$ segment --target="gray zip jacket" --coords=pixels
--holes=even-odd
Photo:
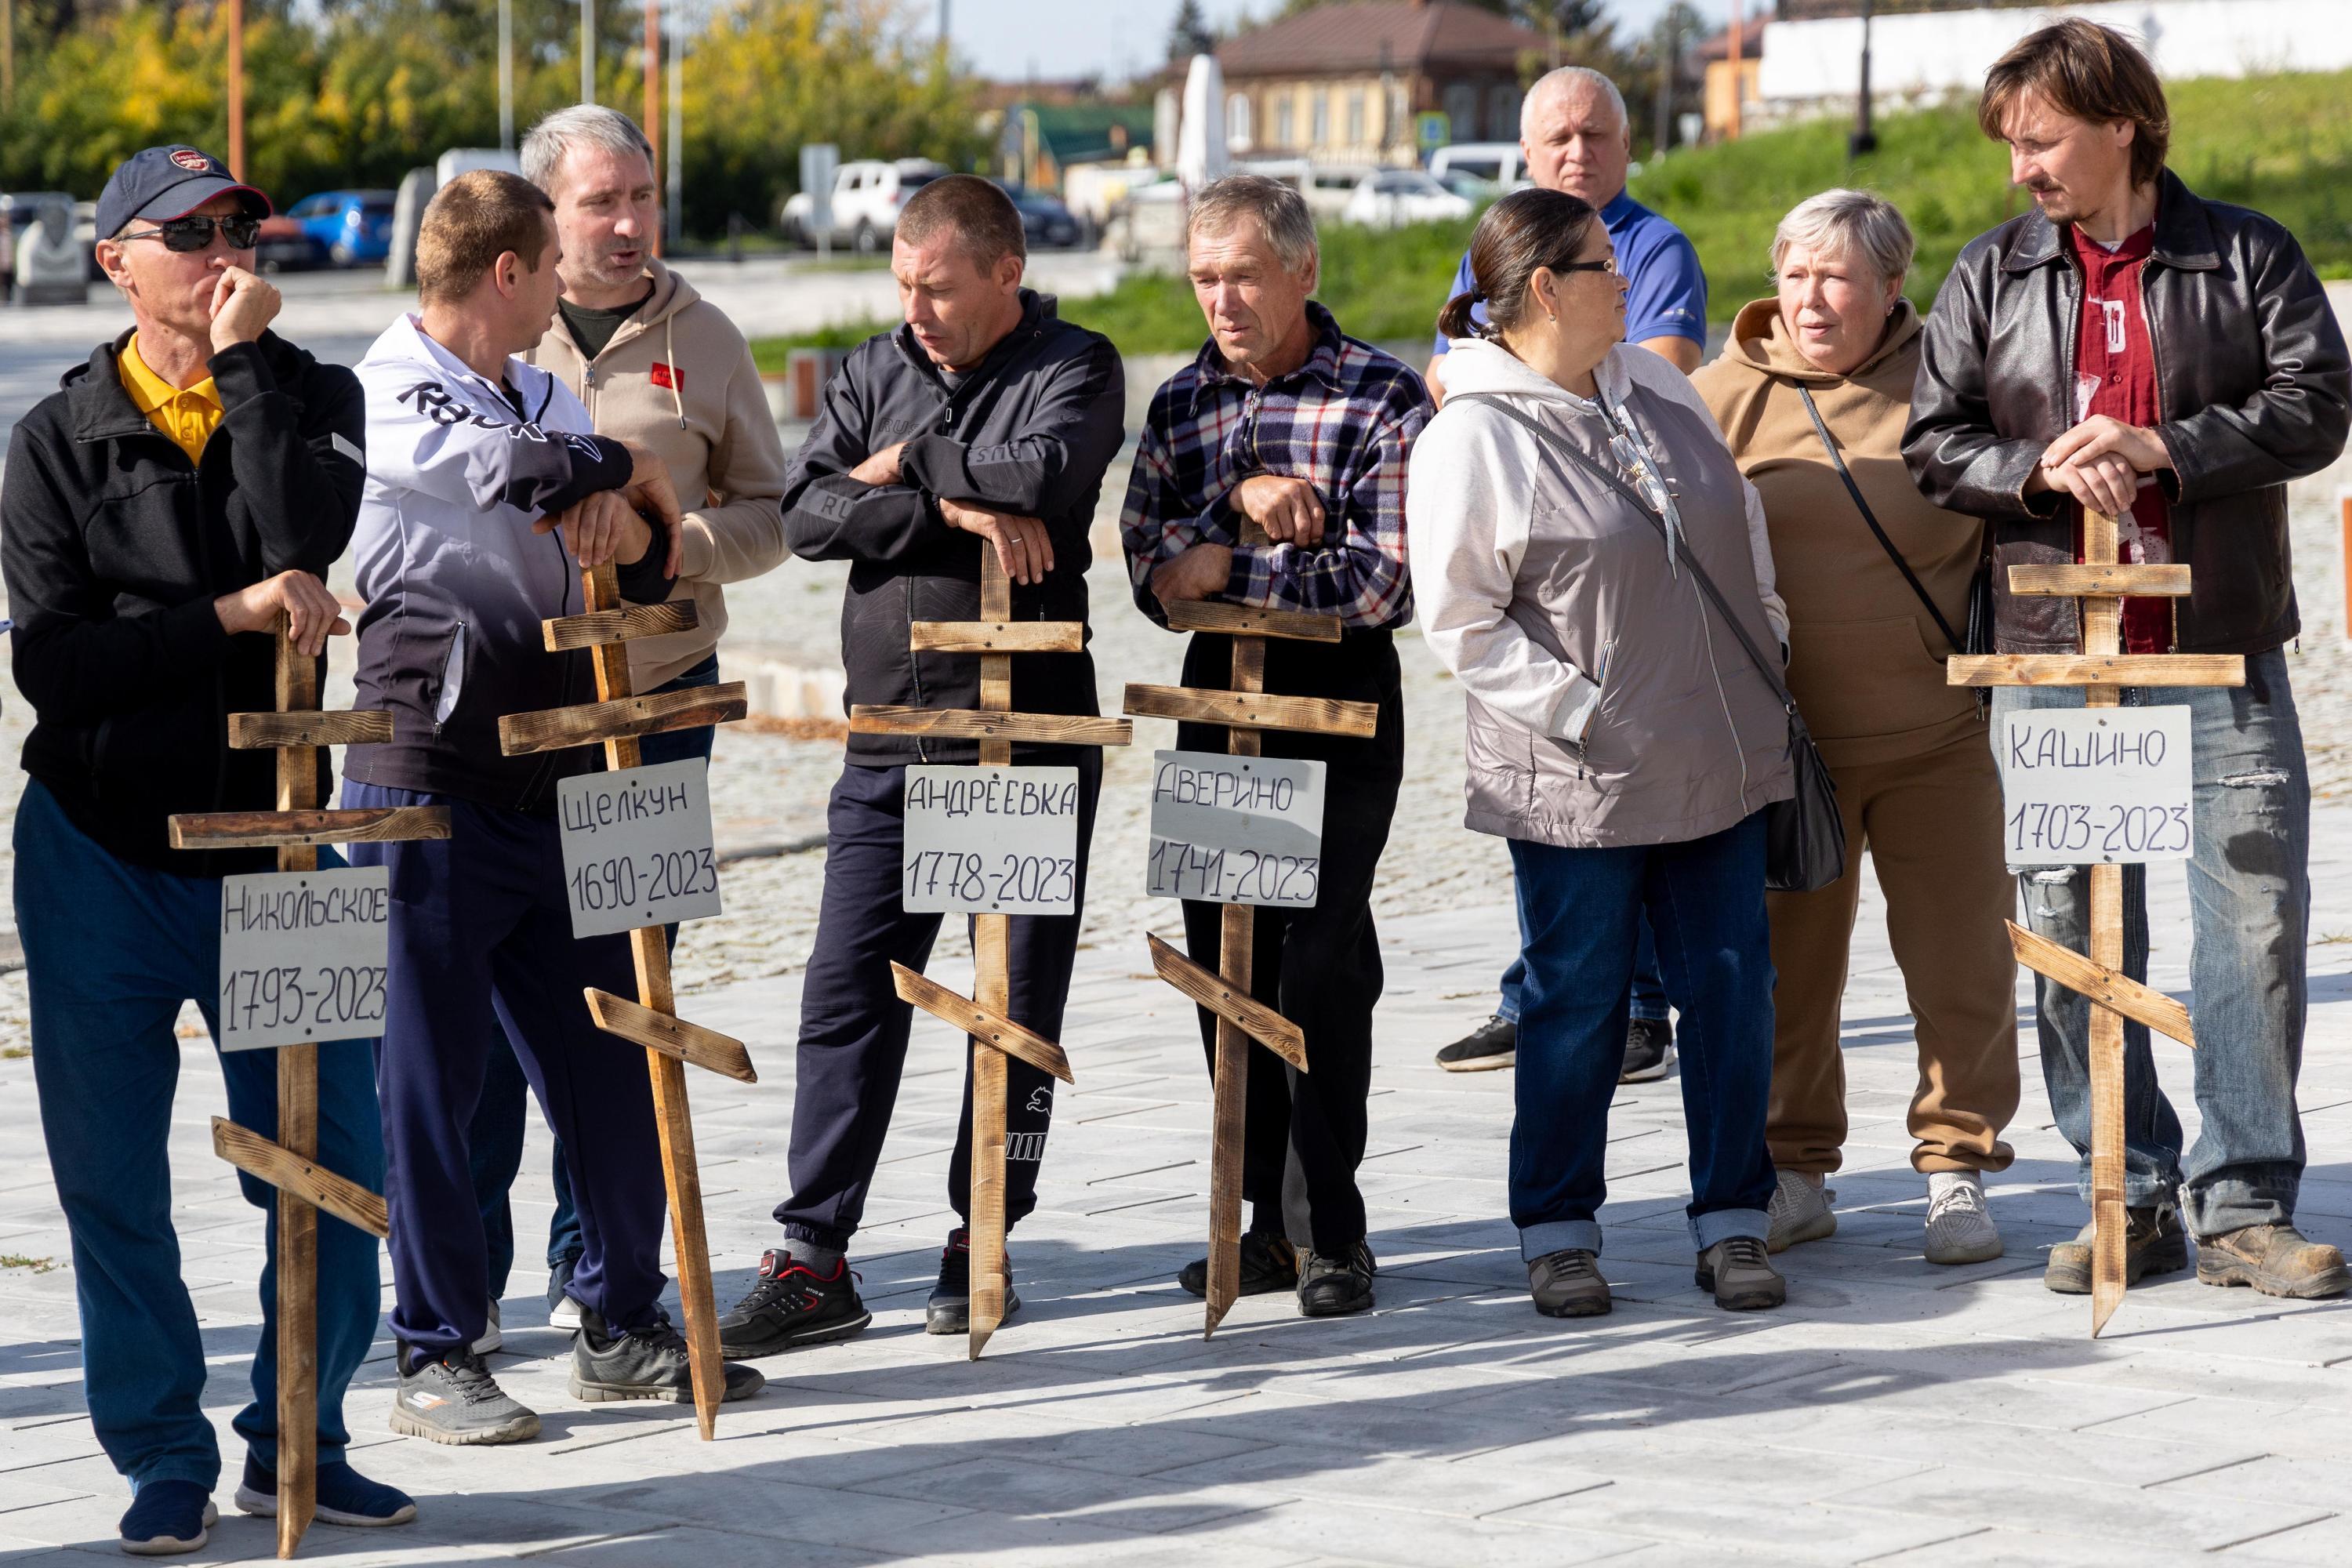
[[[1786,713],[1738,641],[1704,598],[1687,567],[1673,567],[1660,531],[1610,485],[1552,450],[1504,412],[1459,395],[1500,393],[1612,472],[1622,472],[1601,405],[1570,394],[1489,341],[1457,340],[1445,359],[1446,402],[1413,447],[1406,511],[1424,637],[1466,692],[1466,825],[1474,830],[1570,848],[1687,842],[1727,828],[1793,790]],[[1597,370],[1600,392],[1654,464],[1672,498],[1684,549],[1702,564],[1759,649],[1785,647],[1788,616],[1776,594],[1761,507],[1690,383],[1659,355],[1619,344]]]

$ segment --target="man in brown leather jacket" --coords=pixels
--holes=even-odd
[[[2030,35],[1993,66],[1979,109],[1985,132],[2011,147],[2013,180],[2030,189],[2037,209],[1971,242],[1952,268],[1927,325],[1904,457],[1935,505],[1988,519],[1994,544],[1998,649],[2017,654],[2078,651],[2075,601],[2009,595],[2010,564],[2078,562],[2082,509],[2115,514],[2126,562],[2189,563],[2192,597],[2125,601],[2126,652],[2243,654],[2242,689],[2131,689],[2125,701],[2189,709],[2194,772],[2191,879],[2196,1095],[2203,1127],[2184,1158],[2180,1123],[2158,1086],[2145,1028],[2127,1026],[2126,1089],[2127,1279],[2186,1267],[2182,1221],[2199,1240],[2198,1278],[2299,1299],[2341,1294],[2351,1281],[2338,1249],[2305,1241],[2291,1223],[2305,1154],[2294,1098],[2305,1014],[2310,790],[2284,645],[2299,632],[2289,560],[2285,482],[2325,468],[2344,449],[2352,387],[2345,342],[2322,287],[2287,230],[2257,212],[2202,201],[2164,166],[2170,121],[2154,68],[2122,36],[2076,18]],[[2088,1198],[2087,1004],[2046,979],[2039,985],[2041,1056],[2057,1123],[2077,1150]],[[2019,867],[2032,929],[2079,952],[2087,947],[2087,879],[2076,868]],[[2144,866],[2125,868],[2126,970],[2144,978],[2147,950]],[[2053,1250],[2044,1282],[2055,1291],[2090,1290],[2089,1228]],[[2081,704],[2079,689],[2000,689],[1992,719],[1997,745],[2010,711]]]

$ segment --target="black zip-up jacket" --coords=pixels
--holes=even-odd
[[[1041,584],[1013,585],[1014,619],[1086,622],[1088,535],[1106,469],[1124,440],[1124,379],[1118,355],[1107,338],[1058,319],[1054,300],[1024,289],[1022,321],[952,391],[905,326],[861,343],[827,385],[821,416],[792,463],[782,500],[787,542],[801,558],[853,563],[841,617],[847,703],[967,710],[979,705],[979,655],[909,651],[910,622],[978,620],[982,538],[946,526],[936,504],[942,498],[1039,518],[1049,531],[1055,565]],[[1020,655],[1013,660],[1013,705],[1017,711],[1091,715],[1099,711],[1090,653]],[[976,762],[976,742],[852,733],[845,760],[863,766]],[[847,476],[867,456],[904,440],[899,485],[868,486]]]
[[[2191,566],[2192,596],[2175,602],[2175,653],[2252,654],[2279,647],[2300,631],[2290,566],[2285,482],[2326,468],[2342,452],[2352,416],[2352,363],[2326,293],[2286,228],[2258,212],[2200,199],[2169,171],[2160,178],[2153,253],[2140,272],[2144,310],[2155,352],[2161,436],[2175,466],[2158,476],[2168,500],[2174,559]],[[2070,652],[2080,646],[2076,600],[2011,596],[2006,574],[2011,564],[2073,563],[2077,508],[2060,491],[2026,496],[2023,488],[2049,444],[2077,423],[2074,368],[2084,281],[2058,227],[2035,210],[1978,237],[1960,253],[1927,321],[1904,453],[1913,478],[1934,505],[1990,523],[2000,652]]]
[[[274,638],[267,634],[227,635],[214,610],[215,599],[293,568],[324,578],[352,536],[364,478],[364,413],[359,384],[349,369],[325,364],[273,334],[222,351],[207,363],[226,414],[197,462],[153,426],[123,389],[116,361],[130,334],[100,347],[15,427],[0,500],[0,563],[9,595],[15,679],[37,716],[22,760],[84,832],[122,859],[194,877],[273,868],[271,851],[173,851],[165,822],[171,814],[275,808],[275,752],[227,748],[226,714],[275,708]]]

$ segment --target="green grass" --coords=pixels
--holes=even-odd
[[[26,1255],[0,1254],[0,1268],[23,1268],[36,1274],[47,1273],[58,1267],[53,1259],[48,1258],[33,1258]]]
[[[1877,190],[1903,209],[1919,238],[1918,258],[1906,291],[1924,307],[1930,302],[1958,251],[1971,238],[2025,208],[2025,198],[2009,187],[2006,149],[1981,136],[1971,103],[1881,117],[1879,152],[1855,163],[1845,157],[1846,121],[1819,121],[1673,155],[1652,165],[1633,186],[1634,196],[1675,220],[1695,241],[1709,281],[1711,313],[1722,321],[1767,290],[1768,247],[1780,216],[1806,196],[1842,184]],[[2174,118],[2171,164],[2200,196],[2256,207],[2287,225],[2324,277],[2352,277],[2352,71],[2175,82],[2168,87]],[[1324,231],[1322,298],[1349,333],[1374,342],[1429,334],[1470,230],[1467,223],[1429,225],[1382,233],[1335,226]],[[1067,303],[1065,315],[1110,336],[1125,354],[1192,351],[1203,340],[1202,319],[1181,279],[1132,274],[1109,294]],[[792,346],[850,347],[887,323],[862,323],[752,344],[762,371],[780,371]]]

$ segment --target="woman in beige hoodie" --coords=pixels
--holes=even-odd
[[[1839,1017],[1865,847],[1888,905],[1889,935],[1916,1023],[1919,1073],[1908,1116],[1915,1169],[1928,1174],[1927,1258],[1944,1264],[1998,1258],[2002,1245],[1984,1204],[1980,1173],[2007,1168],[2013,1152],[1999,1136],[2019,1103],[2013,962],[2002,931],[2014,898],[2002,857],[2000,781],[1973,693],[1944,683],[1952,630],[1964,637],[1970,586],[1981,552],[1981,522],[1934,508],[1918,494],[1899,455],[1919,353],[1920,317],[1901,292],[1915,245],[1895,207],[1868,193],[1834,189],[1798,205],[1781,223],[1771,251],[1778,294],[1743,308],[1724,354],[1692,378],[1764,506],[1778,586],[1789,607],[1793,657],[1787,680],[1835,778],[1850,851],[1845,877],[1818,892],[1769,895],[1776,1016],[1769,1137],[1780,1184],[1771,1204],[1770,1249],[1832,1234],[1836,1219],[1822,1178],[1839,1166],[1847,1130]],[[1886,539],[1876,539],[1854,490]]]

